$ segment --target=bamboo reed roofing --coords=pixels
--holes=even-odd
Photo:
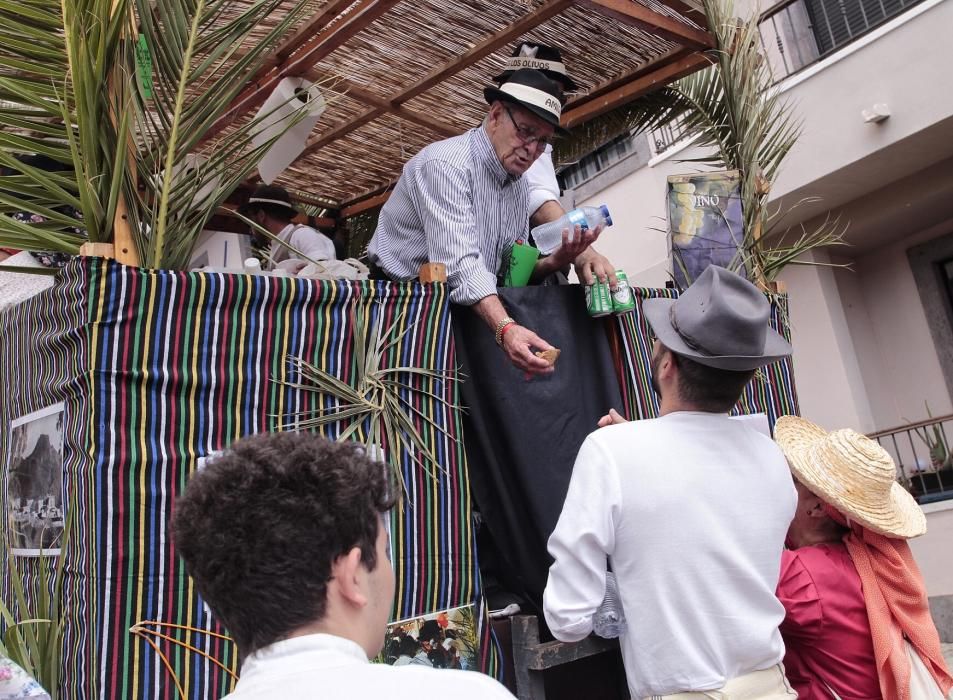
[[[302,199],[342,208],[345,215],[354,214],[396,181],[405,162],[427,144],[478,125],[486,112],[483,91],[519,41],[528,40],[560,47],[570,75],[582,88],[570,98],[563,112],[563,124],[569,129],[704,66],[703,51],[714,45],[695,0],[514,0],[507,2],[476,0],[315,0],[309,19],[296,26],[272,54],[267,69],[254,76],[217,127],[224,129],[251,118],[282,77],[299,76],[329,84],[323,89],[330,101],[300,157],[277,180]],[[261,36],[277,20],[261,25]]]

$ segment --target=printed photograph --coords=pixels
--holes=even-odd
[[[395,622],[389,625],[383,649],[376,661],[396,666],[407,665],[422,665],[437,668],[466,669],[477,669],[479,646],[474,606],[468,605],[419,617]]]
[[[711,264],[731,268],[743,239],[743,217],[740,192],[740,180],[736,170],[716,173],[668,176],[668,214],[672,253],[674,282],[679,289],[685,289]]]
[[[59,403],[11,421],[10,448],[11,459],[7,481],[11,546],[13,553],[19,556],[55,555],[59,553],[65,524],[63,506],[63,404]]]

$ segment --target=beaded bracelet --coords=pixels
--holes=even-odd
[[[502,346],[504,331],[511,325],[515,325],[516,323],[514,319],[507,316],[500,320],[497,324],[495,330],[495,339],[498,346]]]

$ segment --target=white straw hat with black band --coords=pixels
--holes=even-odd
[[[540,70],[549,78],[557,81],[562,84],[564,90],[571,91],[578,89],[577,85],[569,76],[559,49],[542,44],[524,41],[517,46],[504,65],[502,72],[493,78],[494,82],[501,83],[509,79],[513,72],[522,69]]]
[[[277,185],[270,185],[262,184],[257,186],[245,204],[240,208],[239,212],[245,215],[257,208],[255,205],[267,205],[280,207],[285,209],[293,216],[299,212],[292,202],[290,195],[286,189]]]
[[[924,513],[913,497],[896,481],[896,465],[888,452],[875,441],[850,429],[842,429],[828,432],[807,420],[794,416],[783,416],[777,420],[774,430],[775,439],[787,458],[793,475],[813,493],[846,517],[872,531],[893,538],[908,539],[926,533],[926,521]]]
[[[486,101],[491,104],[496,101],[503,101],[520,106],[553,126],[562,135],[569,133],[560,126],[561,108],[561,87],[538,70],[523,69],[513,72],[509,79],[498,87],[494,86],[486,87],[484,93]]]

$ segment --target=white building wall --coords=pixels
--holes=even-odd
[[[916,210],[917,182],[916,174],[907,178],[907,189],[891,188],[891,183],[934,165],[929,182],[939,182],[936,171],[953,152],[953,47],[947,35],[953,24],[953,0],[927,0],[870,34],[788,80],[783,87],[804,121],[803,135],[791,153],[772,192],[776,198],[788,194],[788,202],[809,195],[824,197],[823,204],[801,209],[814,215],[838,205],[862,201],[853,212],[856,225],[849,230],[856,247],[838,250],[853,267],[853,272],[791,266],[780,278],[788,283],[794,328],[795,376],[804,415],[830,427],[849,426],[868,432],[926,418],[925,401],[934,415],[950,413],[953,407],[905,252],[907,248],[940,231],[918,233],[895,224],[914,220],[896,212]],[[669,279],[670,266],[666,228],[665,196],[667,175],[704,170],[691,163],[677,162],[700,155],[692,146],[669,153],[576,204],[608,204],[616,225],[605,232],[597,246],[638,285],[661,286]],[[880,125],[864,124],[859,112],[875,102],[888,102],[894,115]],[[946,201],[953,214],[953,193],[945,180]]]
[[[953,549],[950,545],[953,540],[953,500],[930,504],[923,506],[927,516],[927,533],[923,536],[910,541],[911,550],[921,570],[930,597],[953,595]]]

